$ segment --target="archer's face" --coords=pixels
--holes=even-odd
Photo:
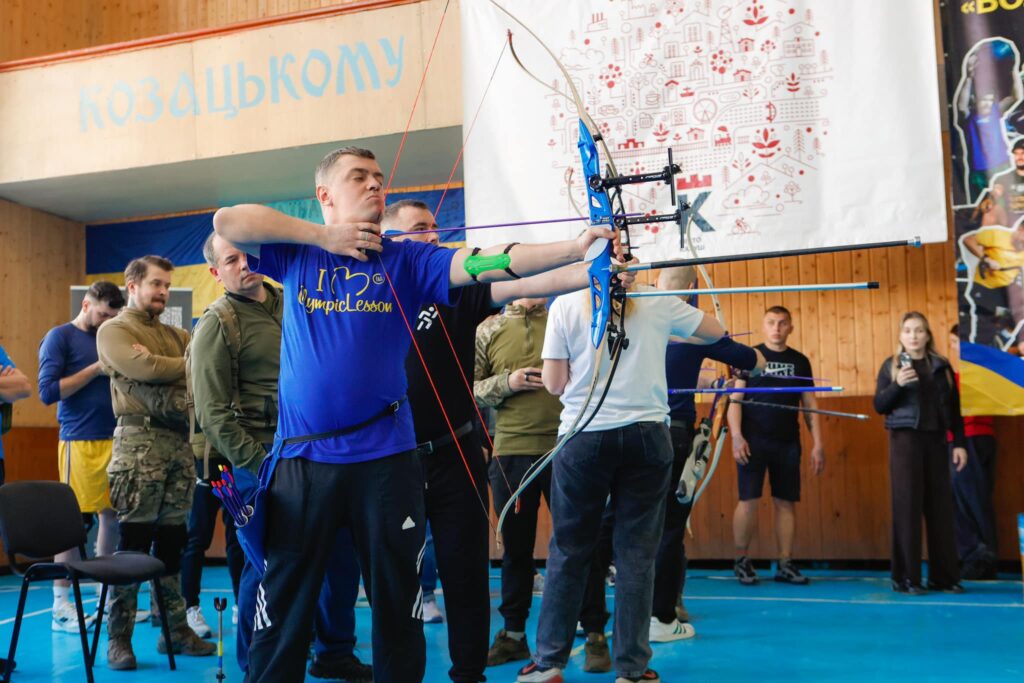
[[[375,160],[352,155],[342,155],[334,164],[327,175],[323,185],[317,187],[317,194],[326,223],[363,222],[378,223],[384,207],[384,195],[383,190],[384,176],[379,165]]]
[[[391,219],[383,227],[387,229],[399,230],[406,234],[393,238],[397,240],[410,240],[429,243],[437,246],[440,241],[436,230],[438,226],[432,213],[428,210],[406,205]]]
[[[83,300],[82,309],[85,313],[85,322],[86,326],[89,331],[96,331],[104,321],[114,318],[118,314],[119,310],[111,307],[107,302],[101,301],[94,301],[87,295]]]

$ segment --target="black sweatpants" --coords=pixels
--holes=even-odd
[[[992,496],[995,482],[995,469],[997,446],[995,438],[987,434],[967,438],[969,457],[966,465],[962,471],[951,470],[955,510],[955,523],[958,555],[963,563],[981,563],[987,566],[994,566],[997,554],[995,515]]]
[[[234,596],[237,603],[239,582],[244,562],[244,555],[237,541],[234,522],[227,510],[216,496],[208,482],[201,482],[196,484],[188,525],[188,540],[182,557],[181,576],[182,591],[187,607],[199,606],[202,573],[205,553],[212,543],[218,511],[222,513],[225,533],[225,552]]]
[[[550,506],[551,484],[551,470],[548,466],[527,488],[519,498],[519,511],[508,514],[501,530],[503,541],[501,584],[502,601],[499,610],[504,620],[504,627],[507,631],[524,632],[533,597],[533,585],[535,573],[534,551],[539,507],[542,493]],[[499,513],[508,502],[514,489],[518,487],[529,467],[543,456],[514,455],[492,458],[489,468],[489,475],[495,510]]]
[[[663,623],[669,623],[676,619],[675,607],[678,603],[684,587],[686,566],[685,541],[686,525],[692,509],[692,503],[682,505],[675,496],[676,487],[691,449],[695,432],[692,425],[685,427],[672,427],[670,431],[674,456],[663,531],[655,566],[655,581],[652,614]]]
[[[475,683],[484,680],[490,631],[489,558],[489,522],[480,501],[487,502],[487,468],[479,439],[473,431],[459,439],[476,486],[476,492],[454,443],[420,457],[426,484],[426,516],[430,522],[434,543],[438,574],[444,593],[445,610],[448,626],[448,646],[452,665],[448,673],[452,681]]]
[[[892,555],[892,579],[897,582],[908,581],[917,584],[921,582],[922,534],[922,514],[925,521],[929,555],[929,582],[941,586],[948,586],[960,581],[958,560],[954,541],[953,498],[945,434],[938,431],[921,431],[909,429],[895,429],[889,431],[893,534]]]
[[[249,683],[289,683],[303,680],[313,619],[331,546],[340,527],[349,526],[373,609],[372,644],[375,683],[417,683],[424,677],[425,647],[422,624],[422,597],[418,577],[418,563],[425,543],[422,470],[413,451],[370,461],[347,465],[323,464],[300,458],[280,460],[274,473],[267,499],[267,571],[258,589],[255,625],[249,656]]]

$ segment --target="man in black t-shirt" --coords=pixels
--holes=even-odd
[[[490,636],[490,618],[487,464],[474,424],[477,418],[472,391],[464,384],[463,375],[473,386],[476,327],[507,303],[519,298],[555,296],[588,287],[586,263],[579,263],[525,279],[467,287],[452,295],[453,306],[427,305],[410,318],[416,342],[429,369],[429,378],[415,349],[406,358],[408,393],[426,485],[425,508],[434,541],[438,573],[444,592],[449,651],[452,662],[449,675],[454,682],[483,682]],[[410,239],[438,244],[437,224],[427,204],[413,200],[401,200],[386,207],[380,224],[385,231],[406,233],[394,239]],[[447,414],[458,441],[457,447],[443,415]],[[437,399],[445,406],[443,414]]]
[[[795,504],[800,498],[800,466],[801,452],[798,411],[757,406],[750,403],[774,404],[783,406],[817,408],[813,393],[780,393],[776,394],[753,394],[737,397],[745,403],[731,403],[728,418],[734,458],[737,462],[739,501],[734,514],[733,526],[736,555],[734,570],[742,585],[757,584],[757,575],[747,555],[756,523],[758,501],[761,496],[765,474],[769,476],[774,507],[779,558],[775,581],[803,585],[809,582],[792,563],[791,557],[795,526]],[[766,366],[764,374],[747,382],[737,382],[737,388],[803,386],[814,385],[809,379],[792,379],[796,377],[810,378],[813,374],[808,358],[786,344],[794,328],[790,311],[782,306],[773,306],[766,311],[763,322],[764,343],[754,347],[765,356]],[[811,460],[815,474],[820,474],[825,467],[818,414],[805,413],[805,421],[813,437]]]

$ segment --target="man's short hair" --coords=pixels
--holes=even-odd
[[[793,318],[791,312],[786,307],[779,305],[769,307],[765,312],[765,315],[771,314],[784,315],[791,323]]]
[[[133,283],[138,283],[145,278],[148,271],[149,266],[152,265],[169,272],[174,271],[174,266],[171,261],[163,257],[156,255],[147,255],[132,260],[127,264],[124,274],[126,284]]]
[[[383,212],[381,220],[382,223],[396,217],[402,209],[409,207],[417,209],[430,211],[429,206],[424,202],[413,199],[402,199],[386,206]]]
[[[346,155],[375,160],[376,158],[373,152],[369,150],[355,146],[345,146],[334,150],[329,153],[320,161],[315,170],[315,182],[316,186],[321,186],[325,184],[330,171],[339,158]]]
[[[1012,147],[1012,151],[1014,152],[1024,148],[1024,136],[1016,140]]]
[[[205,260],[210,267],[217,267],[217,256],[215,252],[213,244],[216,232],[212,230],[206,239],[203,245],[202,252]]]
[[[101,280],[94,283],[89,287],[86,293],[86,297],[95,302],[101,302],[106,303],[112,309],[120,309],[124,307],[125,301],[120,288],[110,281]]]

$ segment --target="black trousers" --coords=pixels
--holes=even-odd
[[[889,432],[890,446],[890,467],[892,495],[892,577],[894,581],[921,583],[922,530],[922,514],[926,525],[929,556],[929,582],[943,587],[960,581],[960,574],[954,539],[953,500],[945,434],[939,431],[929,432],[906,429],[896,429]]]
[[[685,553],[685,533],[687,521],[692,510],[692,504],[681,504],[675,496],[676,486],[692,446],[695,430],[690,427],[671,427],[670,432],[673,451],[673,462],[665,514],[663,531],[656,558],[652,614],[665,624],[676,619],[675,607],[679,602],[684,586],[687,561]],[[605,581],[613,553],[612,529],[614,524],[613,516],[606,510],[602,522],[598,543],[591,566],[580,616],[580,624],[587,633],[603,632],[609,616],[606,608]]]
[[[684,587],[686,566],[685,539],[686,525],[692,509],[692,503],[683,505],[675,496],[676,486],[691,449],[695,432],[693,426],[684,427],[671,427],[670,432],[674,457],[667,500],[664,527],[655,566],[655,581],[652,614],[664,623],[669,623],[676,619],[675,607],[679,602]]]
[[[314,615],[332,545],[341,527],[349,526],[373,609],[372,641],[374,676],[376,683],[417,683],[424,677],[425,647],[422,624],[422,596],[418,579],[418,565],[425,539],[422,470],[413,451],[370,461],[343,465],[317,463],[304,459],[284,459],[277,465],[267,499],[267,569],[257,593],[257,608],[249,660],[248,682],[285,683],[304,680],[306,659]]]
[[[217,513],[221,511],[225,533],[225,551],[233,592],[237,603],[239,582],[244,562],[244,555],[237,541],[233,520],[218,498],[214,494],[211,486],[206,482],[196,484],[188,525],[188,538],[182,559],[181,576],[182,591],[187,607],[198,606],[205,552],[211,545],[215,529]]]
[[[487,502],[487,468],[480,442],[474,431],[458,439],[475,483],[475,490],[455,444],[442,447],[430,454],[420,456],[426,485],[425,506],[433,537],[438,574],[443,590],[448,630],[448,646],[452,665],[448,673],[452,681],[475,683],[484,680],[490,631],[489,557],[489,522],[480,501]]]
[[[533,584],[535,572],[534,548],[535,544],[538,514],[542,493],[550,507],[551,483],[551,469],[547,466],[519,498],[519,512],[510,513],[506,518],[502,530],[503,546],[501,584],[502,601],[499,610],[504,620],[504,627],[507,631],[524,632],[533,598]],[[495,511],[499,514],[526,473],[527,469],[543,455],[514,455],[492,458],[489,468],[489,476]]]
[[[965,563],[970,562],[995,563],[997,554],[995,516],[992,498],[994,485],[997,445],[994,436],[981,435],[967,438],[969,455],[967,463],[962,471],[951,470],[953,495],[955,504],[955,522],[957,549],[960,560]]]

